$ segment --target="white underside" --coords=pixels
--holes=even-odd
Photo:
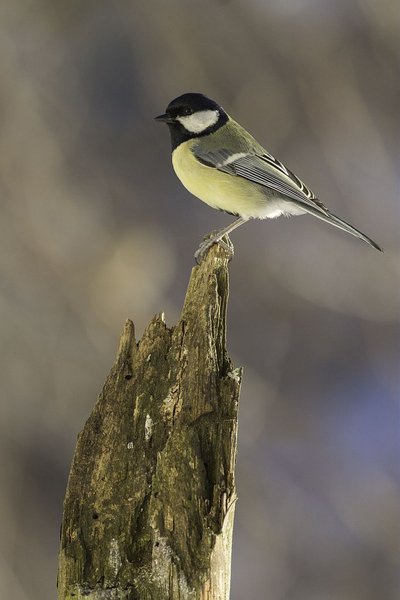
[[[288,217],[291,216],[306,214],[307,211],[299,207],[292,202],[278,199],[276,200],[268,200],[265,206],[256,209],[251,211],[253,213],[248,217],[261,219],[270,218],[276,218],[283,215]]]

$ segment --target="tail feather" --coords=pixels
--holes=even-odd
[[[382,248],[375,242],[370,238],[354,227],[345,221],[333,214],[328,211],[323,212],[316,208],[309,206],[305,207],[303,204],[301,208],[305,208],[307,212],[327,223],[336,227],[362,240],[367,243],[378,251],[383,252]]]

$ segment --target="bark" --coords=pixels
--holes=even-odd
[[[235,468],[238,402],[242,369],[234,369],[226,350],[226,315],[228,295],[228,262],[225,250],[216,244],[201,265],[193,268],[180,320],[176,326],[168,329],[161,314],[151,321],[139,342],[135,341],[133,324],[129,319],[124,327],[116,360],[92,413],[78,438],[65,496],[59,559],[58,588],[59,600],[75,599],[117,600],[225,600],[229,599],[232,533],[235,502]]]

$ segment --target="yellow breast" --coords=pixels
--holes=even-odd
[[[217,169],[205,166],[196,159],[190,149],[197,140],[191,140],[180,145],[172,152],[172,159],[173,167],[177,176],[188,191],[210,206],[222,210],[245,217],[253,217],[262,216],[256,213],[265,211],[266,198],[261,187],[251,183],[244,179],[218,171]]]

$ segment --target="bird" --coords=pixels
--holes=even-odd
[[[195,254],[196,263],[200,263],[211,246],[216,243],[222,244],[231,254],[231,249],[222,238],[251,219],[262,219],[296,215],[309,214],[362,240],[382,253],[382,248],[369,237],[331,212],[299,178],[269,152],[215,101],[200,93],[184,93],[169,103],[164,114],[155,117],[155,121],[166,123],[169,129],[172,149],[172,163],[176,175],[188,191],[211,207],[236,216],[234,222],[204,239]]]

